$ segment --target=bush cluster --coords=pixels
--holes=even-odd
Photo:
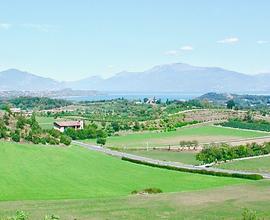
[[[139,190],[135,190],[130,193],[134,194],[155,194],[162,193],[162,190],[158,188],[145,188],[147,189]]]
[[[0,139],[10,139],[15,142],[25,141],[34,143],[35,144],[44,144],[57,145],[61,143],[69,146],[71,142],[71,138],[64,134],[60,132],[53,129],[49,130],[44,130],[43,131],[36,120],[34,113],[31,117],[26,117],[23,115],[12,115],[10,111],[6,111],[8,112],[0,119]]]
[[[257,130],[270,132],[270,123],[266,121],[260,120],[251,120],[249,121],[237,119],[232,119],[228,121],[223,123],[220,123],[221,126],[228,127],[238,128],[242,129]]]
[[[206,147],[200,152],[196,155],[196,159],[203,162],[204,163],[210,163],[214,162],[231,160],[233,159],[246,157],[263,155],[268,154],[270,153],[270,142],[267,143],[261,144],[254,143],[245,145],[236,146],[232,146],[225,144],[218,145],[214,145]]]

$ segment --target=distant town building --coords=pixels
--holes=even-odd
[[[26,116],[30,116],[34,113],[33,112],[32,110],[23,110],[20,108],[10,108],[11,113],[19,115],[17,114],[21,114]]]
[[[77,121],[68,121],[54,122],[54,129],[61,131],[59,132],[63,132],[68,128],[74,128],[75,130],[79,130],[84,128],[84,122],[81,120]]]
[[[19,114],[23,112],[22,111],[20,108],[10,108],[11,113],[15,114]]]

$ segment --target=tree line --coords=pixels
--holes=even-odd
[[[243,145],[235,146],[231,146],[227,144],[215,145],[214,144],[210,146],[204,148],[201,152],[196,155],[196,159],[199,161],[203,162],[204,164],[223,161],[225,162],[229,160],[240,158],[270,154],[270,142],[266,142],[268,143],[259,144],[255,143]]]

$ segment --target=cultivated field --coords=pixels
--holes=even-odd
[[[267,132],[262,132],[229,128],[213,126],[207,125],[208,126],[185,127],[169,132],[148,132],[131,134],[109,137],[107,140],[106,146],[112,147],[127,148],[137,148],[158,147],[179,146],[179,142],[181,141],[196,140],[202,143],[218,142],[223,141],[239,140],[247,138],[253,138],[267,136],[270,134]],[[87,140],[87,142],[94,143],[94,140]]]
[[[263,173],[270,173],[270,157],[262,157],[264,158],[247,159],[249,160],[234,161],[221,164],[216,167],[221,168],[233,170],[238,170],[251,171]]]

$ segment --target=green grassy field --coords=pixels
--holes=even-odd
[[[29,200],[52,199],[74,199],[100,197],[106,197],[128,195],[134,190],[138,190],[153,187],[159,188],[164,192],[189,191],[218,187],[229,185],[248,183],[250,181],[242,179],[219,177],[179,172],[139,165],[120,160],[109,156],[94,152],[78,147],[53,147],[0,142],[0,165],[1,169],[0,176],[0,200]]]
[[[53,128],[53,122],[57,119],[55,119],[52,117],[45,117],[37,116],[36,119],[40,126],[44,129],[49,129]]]
[[[264,173],[270,173],[270,157],[265,157],[263,158],[259,158],[246,160],[229,162],[218,165],[217,167],[225,169],[238,170],[252,171]]]
[[[242,185],[227,186],[220,188],[199,190],[191,192],[166,193],[155,195],[134,195],[109,198],[97,198],[78,200],[30,201],[16,201],[0,202],[0,218],[13,215],[16,210],[23,210],[29,213],[30,220],[43,219],[45,215],[52,214],[60,216],[64,220],[72,220],[76,219],[83,220],[111,219],[109,220],[134,219],[142,220],[147,219],[183,219],[206,220],[229,219],[243,219],[241,215],[245,208],[256,211],[257,215],[261,219],[270,219],[270,189],[270,181],[264,180],[262,181],[255,181]]]
[[[179,162],[185,164],[199,165],[199,161],[196,161],[196,152],[178,152],[163,150],[147,150],[149,151],[143,150],[131,150],[125,152],[129,153],[150,158],[168,161],[172,161]]]
[[[270,133],[264,132],[251,131],[236,129],[222,127],[212,126],[200,126],[198,127],[184,127],[179,129],[175,131],[167,132],[150,132],[131,134],[118,136],[108,137],[106,145],[111,147],[130,148],[136,148],[156,147],[161,146],[168,147],[168,145],[173,145],[177,146],[181,140],[196,140],[202,143],[207,143],[217,141],[226,141],[247,138],[252,138],[266,136],[270,135]],[[87,142],[94,143],[96,140],[87,140]]]

